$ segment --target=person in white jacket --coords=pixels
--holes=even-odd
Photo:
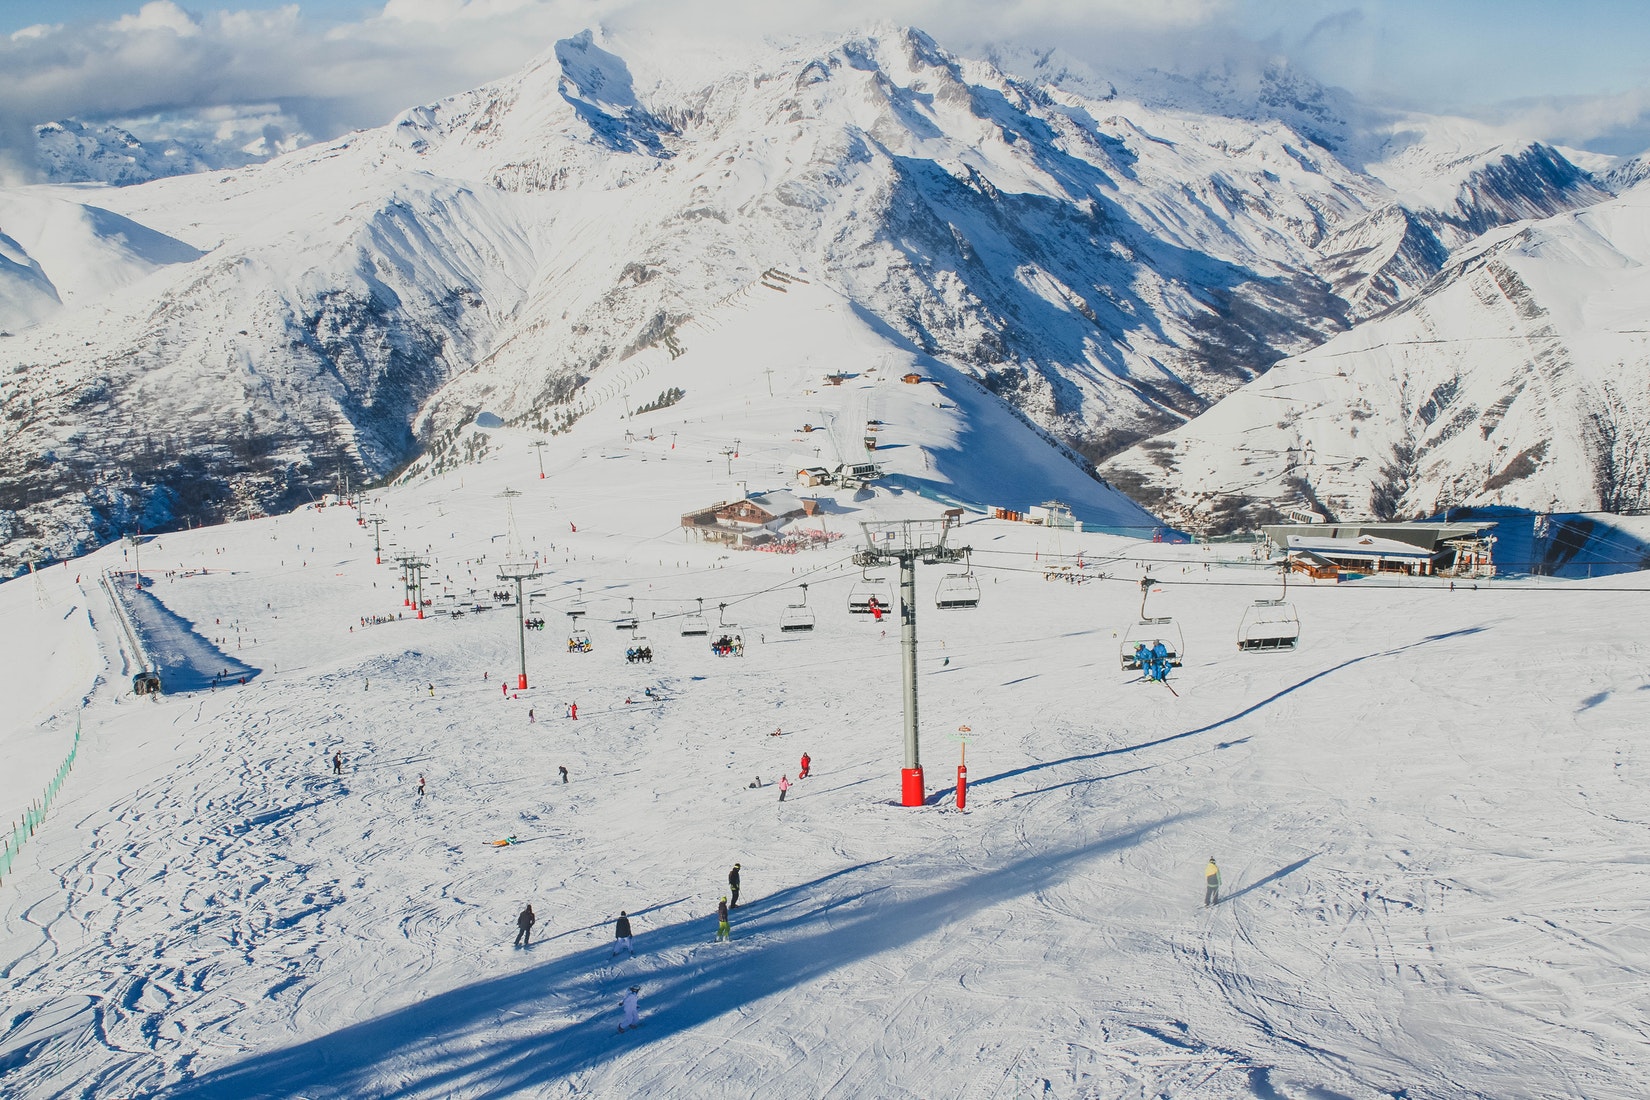
[[[628,990],[621,1003],[623,1014],[623,1019],[618,1029],[621,1033],[628,1028],[639,1026],[639,1014],[638,1001],[640,989],[640,985],[633,985]]]

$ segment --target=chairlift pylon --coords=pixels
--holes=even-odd
[[[805,582],[800,585],[802,593],[801,602],[787,605],[782,612],[779,625],[782,633],[812,632],[815,625],[815,615],[807,605],[807,590],[808,586]]]

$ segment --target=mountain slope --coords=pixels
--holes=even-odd
[[[0,554],[66,553],[129,528],[220,518],[249,500],[284,507],[343,476],[378,479],[447,441],[479,410],[548,429],[574,415],[583,388],[647,348],[681,347],[677,331],[774,267],[802,273],[854,301],[891,337],[960,369],[1091,459],[1192,418],[1272,364],[1405,299],[1434,276],[1461,234],[1500,218],[1588,203],[1603,193],[1541,150],[1411,158],[1405,185],[1440,205],[1416,210],[1352,156],[1337,102],[1279,73],[1246,108],[1218,87],[1200,102],[1180,83],[1151,103],[1076,80],[1013,78],[989,63],[951,56],[918,31],[888,28],[764,52],[743,69],[685,90],[668,83],[668,57],[628,59],[589,31],[562,42],[517,76],[406,113],[391,124],[227,174],[197,175],[96,192],[107,211],[203,254],[58,312],[25,251],[0,273],[16,290],[18,330],[0,346],[12,447],[0,470]],[[146,411],[160,405],[183,415],[157,428]]]
[[[1510,505],[1542,511],[1566,508],[1617,509],[1646,507],[1650,471],[1650,387],[1645,380],[1650,358],[1642,316],[1650,249],[1644,185],[1584,211],[1498,231],[1459,253],[1427,293],[1311,352],[1287,361],[1184,427],[1105,464],[1107,474],[1182,521],[1207,523],[1236,504],[1258,511],[1304,500],[1318,502],[1332,515],[1414,516],[1462,505]]]

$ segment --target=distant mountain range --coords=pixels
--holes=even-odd
[[[1644,342],[1625,315],[1645,232],[1634,212],[1642,162],[1584,170],[1557,148],[1491,135],[1460,120],[1379,117],[1282,69],[1248,83],[1223,74],[1095,76],[1047,54],[957,58],[914,29],[884,29],[767,51],[719,79],[678,87],[669,66],[581,32],[511,78],[404,113],[390,125],[241,166],[67,122],[40,128],[42,166],[59,184],[0,191],[0,384],[9,445],[0,454],[0,563],[74,551],[129,529],[219,518],[252,501],[289,505],[339,477],[384,478],[424,455],[426,469],[462,452],[464,428],[480,410],[552,431],[576,413],[581,392],[643,349],[670,346],[685,323],[780,266],[849,298],[894,346],[916,348],[964,370],[1170,521],[1218,531],[1302,500],[1338,514],[1408,514],[1466,502],[1568,507],[1643,503],[1636,426],[1645,408]]]

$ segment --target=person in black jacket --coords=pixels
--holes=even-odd
[[[621,949],[633,956],[632,933],[631,924],[625,911],[621,911],[620,915],[615,924],[615,939],[611,954],[616,956]]]
[[[529,903],[518,917],[518,933],[515,940],[515,946],[526,946],[530,944],[531,931],[536,921],[536,915]]]
[[[728,882],[731,892],[731,907],[737,907],[740,890],[740,871],[741,867],[740,863],[735,863],[728,876]]]

